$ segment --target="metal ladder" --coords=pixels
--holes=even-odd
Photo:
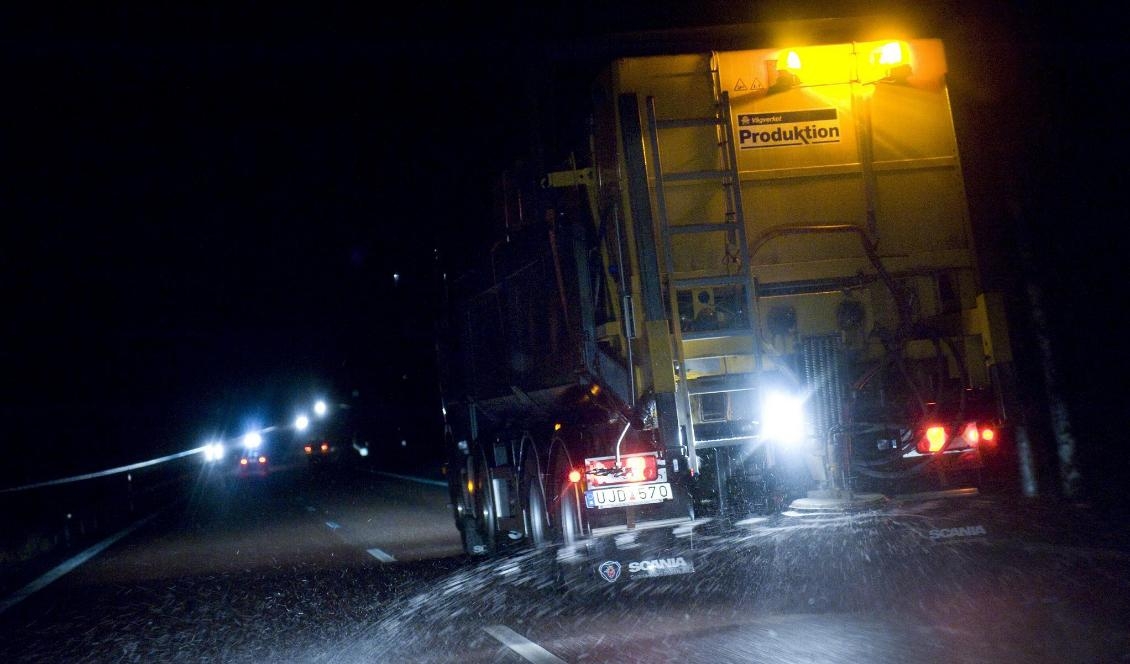
[[[756,284],[750,274],[750,259],[734,141],[729,95],[720,89],[716,67],[711,65],[714,111],[712,116],[680,119],[658,119],[655,97],[647,97],[646,110],[657,217],[667,280],[680,385],[679,418],[684,427],[691,467],[697,467],[694,449],[746,443],[755,438],[754,434],[711,440],[696,440],[692,395],[727,392],[751,392],[755,389],[748,374],[733,375],[726,369],[708,384],[692,386],[688,376],[688,361],[715,360],[722,364],[729,357],[748,356],[755,373],[761,366],[761,343],[758,325]],[[704,289],[735,286],[743,292],[744,323],[725,329],[683,332],[678,291],[690,291],[693,299]],[[662,157],[663,133],[670,130],[694,127],[713,127],[718,151],[718,169],[674,172],[664,170]],[[726,252],[736,246],[736,262],[728,265],[722,260],[719,269],[706,274],[677,272],[674,243],[675,237],[691,235],[701,236],[725,233]],[[677,187],[696,184],[716,183],[722,190],[725,212],[722,219],[702,219],[692,223],[671,224],[668,199],[678,195]]]

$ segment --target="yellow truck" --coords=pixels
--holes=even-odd
[[[445,385],[451,500],[467,553],[488,554],[513,545],[556,545],[604,582],[693,572],[693,552],[664,553],[662,546],[617,554],[615,542],[647,532],[677,538],[705,523],[744,523],[759,515],[869,509],[909,493],[976,490],[983,460],[1007,429],[999,369],[1012,361],[1001,297],[981,288],[948,92],[945,48],[941,40],[896,35],[863,41],[789,43],[785,37],[764,48],[626,57],[609,62],[593,84],[590,136],[566,168],[544,174],[538,189],[507,197],[507,236],[497,243],[478,272],[452,283]]]

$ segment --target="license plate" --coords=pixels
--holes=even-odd
[[[654,503],[673,499],[673,494],[669,483],[654,483],[652,484],[603,488],[586,491],[585,498],[587,507],[600,509]]]

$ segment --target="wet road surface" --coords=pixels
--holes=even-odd
[[[0,661],[33,662],[1091,662],[1130,661],[1130,560],[1120,528],[1082,509],[976,497],[908,503],[884,514],[823,518],[783,518],[697,539],[698,572],[640,581],[563,583],[556,572],[556,549],[522,550],[494,559],[463,556],[443,487],[386,476],[351,472],[312,473],[298,465],[278,468],[266,478],[202,477],[182,502],[167,508],[87,561],[0,614]]]

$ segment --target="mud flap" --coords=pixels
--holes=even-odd
[[[569,592],[585,594],[598,593],[613,595],[627,588],[652,590],[685,584],[695,577],[702,560],[689,540],[684,541],[674,538],[669,533],[659,537],[645,537],[629,541],[624,535],[601,537],[558,549],[555,561],[563,589]]]
[[[464,550],[468,555],[479,556],[485,556],[489,555],[490,551],[486,541],[481,532],[475,519],[468,517],[464,517],[461,529],[462,543]]]

